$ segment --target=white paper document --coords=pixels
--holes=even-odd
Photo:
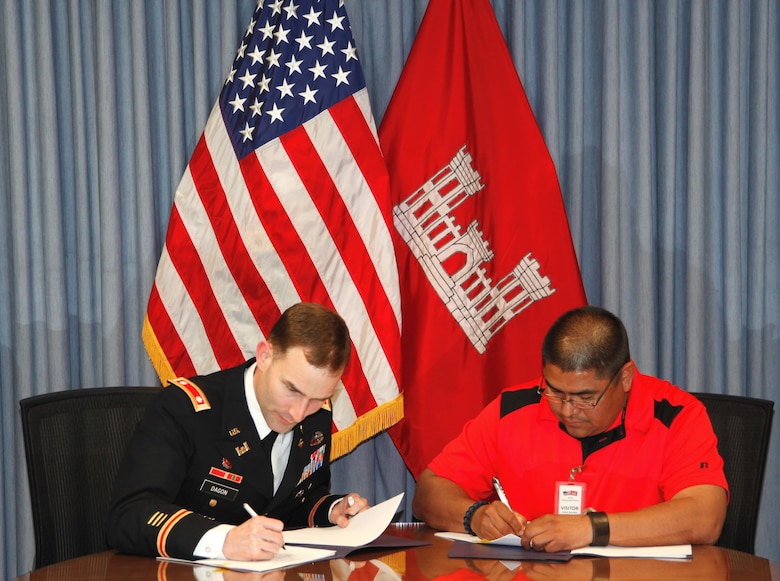
[[[692,558],[692,545],[686,545],[672,545],[637,547],[626,547],[609,545],[605,547],[588,546],[570,551],[572,555],[614,557],[632,557],[678,559]],[[521,547],[521,537],[512,534],[489,541],[466,533],[448,532],[436,532],[436,536],[453,540],[475,543],[495,544]]]
[[[441,531],[443,532],[436,532],[435,536],[452,540],[473,543],[479,543],[503,545],[514,546],[521,547],[521,537],[511,534],[499,538],[494,540],[488,540],[482,539],[476,536],[465,533],[451,532]]]
[[[283,531],[285,545],[307,545],[360,547],[370,543],[380,536],[391,522],[405,493],[400,494],[359,513],[351,518],[348,527],[342,528],[337,526],[327,527],[317,527]]]
[[[261,572],[269,571],[330,558],[335,555],[335,551],[331,550],[310,547],[288,546],[283,550],[279,551],[272,559],[263,561],[239,561],[223,559],[207,559],[189,560],[158,557],[158,560],[189,564],[190,565],[214,567],[238,571]]]
[[[263,572],[331,558],[337,553],[333,550],[301,545],[339,546],[358,547],[369,544],[382,534],[392,520],[397,511],[404,493],[400,494],[363,511],[351,518],[348,527],[342,528],[337,526],[327,527],[320,527],[283,531],[285,549],[278,552],[273,559],[265,561],[238,561],[222,559],[207,559],[189,560],[158,557],[158,560],[221,568],[238,571]]]
[[[610,545],[603,547],[598,547],[590,546],[572,550],[571,554],[575,555],[590,556],[617,557],[678,559],[692,558],[692,546],[689,544],[685,545],[671,545],[636,547],[627,547]]]

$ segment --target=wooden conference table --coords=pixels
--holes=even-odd
[[[97,580],[136,581],[260,581],[420,581],[436,579],[455,581],[564,580],[568,581],[661,580],[705,579],[709,581],[770,580],[780,581],[780,564],[742,552],[710,546],[696,546],[691,560],[659,560],[653,559],[576,557],[567,562],[531,561],[513,562],[484,559],[467,560],[446,557],[452,542],[434,536],[432,529],[420,524],[393,524],[386,531],[391,535],[427,541],[432,544],[399,550],[372,550],[353,553],[344,559],[333,559],[265,573],[247,573],[194,567],[190,565],[158,561],[154,559],[120,554],[110,551],[73,559],[36,570],[19,577],[14,581],[93,581]]]

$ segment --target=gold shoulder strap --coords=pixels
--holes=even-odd
[[[171,380],[171,384],[178,386],[181,389],[188,395],[196,412],[207,410],[211,408],[209,401],[200,387],[188,379],[183,377],[179,377]]]

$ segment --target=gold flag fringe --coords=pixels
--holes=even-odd
[[[354,450],[358,445],[397,423],[404,417],[403,394],[399,394],[396,398],[379,406],[357,418],[353,424],[337,432],[333,435],[331,451],[331,460],[334,460]]]
[[[145,316],[142,332],[142,339],[146,349],[149,358],[163,386],[167,385],[170,380],[176,377],[170,364],[161,347],[147,316]]]

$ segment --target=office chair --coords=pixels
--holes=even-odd
[[[156,387],[103,387],[62,391],[34,396],[20,400],[22,427],[31,501],[36,552],[34,565],[35,569],[60,561],[108,549],[104,531],[104,524],[114,480],[124,449],[147,405],[162,388]]]
[[[717,545],[723,547],[754,554],[754,549],[759,507],[769,443],[774,402],[769,400],[721,394],[693,393],[706,407],[718,440],[718,450],[724,461],[725,474],[730,490],[730,500],[722,532]]]

